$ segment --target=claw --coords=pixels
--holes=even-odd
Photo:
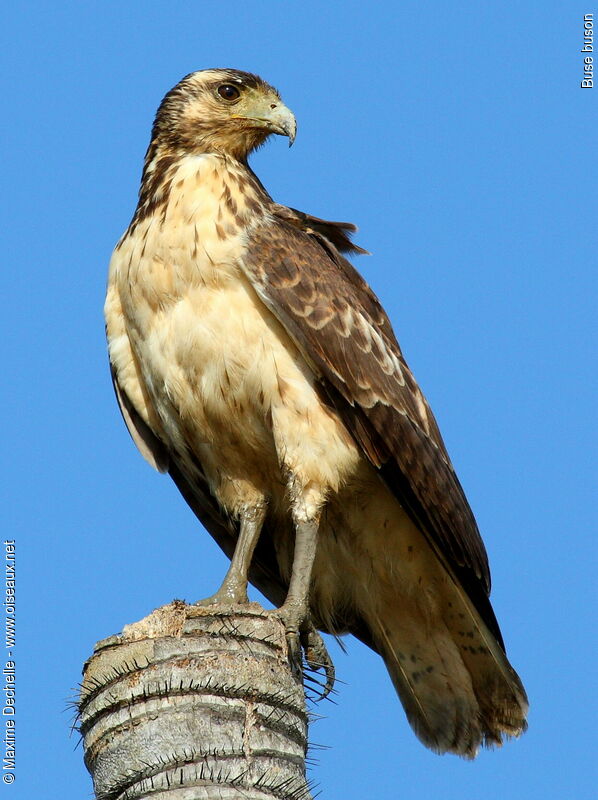
[[[324,699],[332,692],[335,681],[335,670],[334,665],[321,636],[312,623],[309,616],[305,616],[303,609],[294,605],[284,605],[274,612],[282,621],[285,627],[289,661],[292,672],[299,680],[303,680],[303,653],[305,657],[306,665],[315,672],[323,670],[326,676],[326,680],[319,699]]]
[[[301,638],[307,665],[315,671],[324,670],[326,678],[326,681],[319,699],[323,700],[332,692],[335,682],[335,668],[324,642],[320,634],[310,622],[309,627]]]
[[[299,634],[296,632],[287,630],[286,635],[289,663],[293,674],[299,681],[303,681],[303,665],[301,639]]]

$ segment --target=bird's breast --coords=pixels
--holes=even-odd
[[[356,449],[336,415],[322,405],[314,384],[316,379],[287,333],[259,298],[242,268],[251,223],[243,224],[245,203],[234,192],[237,182],[227,180],[209,160],[198,164],[199,174],[188,166],[173,176],[168,205],[139,223],[120,243],[112,260],[107,305],[118,310],[107,314],[111,357],[119,375],[134,385],[122,387],[129,396],[144,397],[161,426],[160,436],[180,454],[192,452],[209,474],[215,495],[225,495],[224,483],[245,484],[248,476],[263,495],[285,490],[281,473],[291,471],[302,485],[314,485],[314,496],[321,497],[341,483],[344,475],[354,469],[358,458]],[[123,323],[115,322],[120,307]],[[136,368],[124,363],[128,357]]]
[[[202,157],[186,161],[172,177],[168,202],[153,215],[142,220],[120,244],[114,254],[111,275],[119,295],[128,335],[146,384],[162,418],[170,424],[172,415],[178,417],[203,440],[211,439],[222,422],[243,416],[258,403],[266,388],[268,370],[264,370],[263,343],[265,323],[256,306],[252,291],[239,266],[244,252],[245,229],[227,208],[222,196],[233,197],[230,181],[220,174],[218,160]]]

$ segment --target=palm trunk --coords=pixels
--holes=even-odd
[[[234,800],[312,799],[305,777],[305,756],[307,744],[307,717],[302,683],[289,670],[283,624],[256,604],[230,608],[189,606],[177,600],[137,623],[125,627],[122,634],[98,642],[93,656],[85,663],[79,710],[85,762],[92,776],[97,800]]]

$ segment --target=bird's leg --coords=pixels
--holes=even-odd
[[[213,595],[197,603],[197,605],[236,604],[248,603],[247,589],[248,577],[248,571],[264,520],[266,511],[265,503],[243,510],[240,516],[240,531],[230,565],[222,584],[218,591]]]
[[[307,645],[307,637],[311,629],[309,615],[309,597],[312,569],[316,552],[319,515],[314,519],[305,519],[295,520],[296,534],[291,578],[286,599],[284,603],[277,612],[285,624],[290,663],[295,673],[301,675],[302,660],[301,655],[301,648],[302,640]]]
[[[315,671],[324,670],[326,679],[320,699],[327,697],[333,689],[335,681],[335,668],[322,637],[311,621],[309,607],[309,596],[312,570],[317,546],[318,519],[310,523],[297,523],[294,557],[290,584],[285,603],[277,610],[285,625],[289,660],[293,670],[300,678],[302,673],[302,647],[309,667]]]

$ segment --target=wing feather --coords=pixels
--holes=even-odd
[[[251,232],[243,266],[259,297],[287,330],[318,377],[322,389],[361,448],[408,513],[424,533],[443,562],[467,592],[486,623],[502,646],[500,631],[489,602],[490,576],[487,556],[475,519],[456,475],[432,413],[403,356],[387,316],[374,293],[349,262],[328,242],[323,247],[320,236],[280,218],[270,218]]]
[[[110,367],[113,386],[121,414],[132,439],[145,459],[159,472],[166,472],[168,468],[169,457],[167,449],[141,417],[120,385],[114,366],[111,362]]]
[[[280,204],[272,203],[271,212],[278,218],[300,229],[323,238],[331,243],[335,249],[341,252],[347,252],[363,254],[368,254],[368,252],[351,241],[350,236],[358,230],[353,223],[328,221]]]

